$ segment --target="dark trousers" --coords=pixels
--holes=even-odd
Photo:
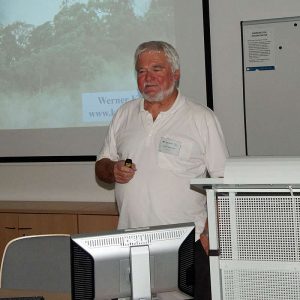
[[[204,250],[200,241],[199,239],[195,244],[195,281],[194,300],[211,300],[211,292],[210,277],[209,258]]]

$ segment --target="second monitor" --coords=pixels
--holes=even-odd
[[[95,299],[104,300],[125,297],[130,297],[134,300],[139,299],[149,300],[155,293],[179,290],[193,297],[194,289],[194,254],[195,232],[194,223],[179,224],[158,226],[125,230],[118,230],[110,232],[94,234],[75,235],[71,236],[72,295],[73,300],[86,300]]]

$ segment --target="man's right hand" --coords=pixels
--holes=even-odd
[[[115,162],[113,169],[114,176],[115,178],[115,182],[122,184],[127,183],[134,177],[136,171],[136,167],[134,163],[133,163],[131,167],[128,167],[124,165],[125,162],[126,161],[123,160]]]

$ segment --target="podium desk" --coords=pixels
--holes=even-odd
[[[209,234],[209,253],[211,276],[212,300],[276,300],[300,300],[300,158],[265,157],[263,158],[251,158],[229,159],[225,165],[224,178],[196,178],[191,181],[191,188],[202,193],[206,193],[207,199]]]

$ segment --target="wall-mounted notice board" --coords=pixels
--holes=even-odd
[[[247,155],[300,155],[300,17],[290,17],[265,20],[247,21],[241,22],[243,53],[244,97],[245,121],[245,132],[247,151]]]

